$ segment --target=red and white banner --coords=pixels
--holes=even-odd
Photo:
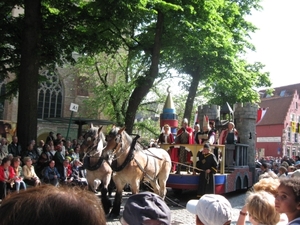
[[[193,126],[197,123],[199,123],[198,118],[198,111],[196,111],[194,117],[194,122]]]
[[[257,110],[257,114],[256,125],[258,125],[261,121],[265,115],[267,111],[268,107],[266,108],[260,108]]]

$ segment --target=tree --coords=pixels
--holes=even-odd
[[[241,58],[247,48],[254,49],[254,46],[249,43],[247,39],[251,32],[255,31],[255,27],[250,23],[245,20],[245,15],[250,14],[251,10],[260,8],[258,0],[252,1],[205,1],[201,4],[196,4],[192,5],[193,13],[185,13],[184,17],[188,26],[184,26],[174,34],[175,40],[184,37],[179,45],[171,45],[169,51],[164,51],[169,55],[175,55],[179,57],[167,58],[168,62],[180,72],[191,76],[191,81],[184,82],[184,86],[187,87],[188,95],[185,106],[184,117],[190,118],[193,108],[193,103],[197,92],[201,91],[203,95],[207,98],[209,103],[219,104],[223,105],[226,101],[232,103],[249,101],[254,102],[260,101],[258,94],[253,87],[270,86],[270,81],[268,77],[268,73],[261,72],[264,66],[260,63],[256,63],[251,65]],[[199,89],[200,84],[203,88]]]

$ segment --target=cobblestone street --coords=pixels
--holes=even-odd
[[[188,200],[195,198],[196,194],[196,192],[192,191],[188,191],[184,192],[181,194],[179,200],[178,198],[179,203],[178,205],[172,204],[170,200],[168,200],[169,199],[173,200],[177,200],[177,197],[174,197],[172,192],[173,191],[169,190],[167,195],[168,199],[166,200],[172,212],[172,225],[194,225],[195,223],[195,215],[192,214],[188,212],[185,208],[185,206]],[[239,213],[244,203],[245,195],[245,191],[241,192],[230,193],[225,195],[224,195],[230,202],[233,208],[233,220],[231,224],[236,224],[237,218],[238,220]],[[120,225],[119,219],[111,220],[112,219],[107,219],[107,224],[110,225]],[[122,212],[123,208],[123,207],[126,201],[130,195],[129,193],[124,193],[123,198],[123,202],[121,210]]]

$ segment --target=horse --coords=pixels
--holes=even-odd
[[[107,196],[108,190],[112,175],[112,170],[107,160],[101,157],[103,148],[106,143],[105,136],[102,132],[102,127],[96,127],[91,124],[89,129],[84,136],[84,141],[81,148],[85,149],[85,154],[83,158],[83,166],[86,170],[86,176],[90,189],[96,192],[96,191],[100,184],[99,180],[103,183],[103,187],[101,190],[101,199],[104,209],[105,213],[108,214],[111,206],[111,202]]]
[[[154,147],[153,148],[143,149],[143,146],[137,142],[137,137],[133,139],[126,133],[125,128],[120,128],[114,126],[106,137],[107,144],[103,151],[103,156],[107,158],[110,154],[114,156],[112,166],[114,173],[113,178],[116,188],[116,192],[112,210],[110,214],[111,217],[117,217],[120,212],[120,207],[122,199],[122,192],[125,185],[129,183],[133,195],[139,192],[140,181],[149,182],[155,193],[159,195],[163,198],[166,196],[166,184],[171,168],[171,160],[168,152],[163,149]]]

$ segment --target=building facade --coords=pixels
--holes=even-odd
[[[275,88],[274,89],[273,95],[267,94],[266,90],[260,91],[261,95],[261,99],[260,108],[268,108],[266,113],[262,120],[256,127],[256,147],[257,155],[260,157],[270,156],[279,157],[286,155],[290,157],[295,157],[296,155],[300,155],[299,135],[300,129],[299,130],[300,118],[300,101],[299,97],[300,89],[300,84],[296,84]]]
[[[69,130],[69,119],[71,115],[70,107],[71,103],[78,105],[78,112],[73,112],[72,118],[85,118],[89,113],[89,109],[85,106],[84,101],[89,97],[89,93],[85,87],[84,81],[79,78],[77,70],[66,66],[66,68],[57,68],[54,70],[50,70],[46,69],[39,72],[44,76],[46,81],[44,81],[39,84],[38,95],[38,117],[37,140],[46,139],[50,131],[54,132],[54,134],[61,133],[64,137],[68,136],[70,139],[77,138],[78,134],[78,125],[71,121]],[[8,141],[11,141],[11,136],[16,132],[18,108],[18,98],[16,97],[11,100],[7,100],[0,102],[0,125],[1,137],[7,137]],[[4,91],[6,82],[4,80],[0,85],[0,91]],[[5,133],[5,127],[8,123],[10,129],[9,133]]]

